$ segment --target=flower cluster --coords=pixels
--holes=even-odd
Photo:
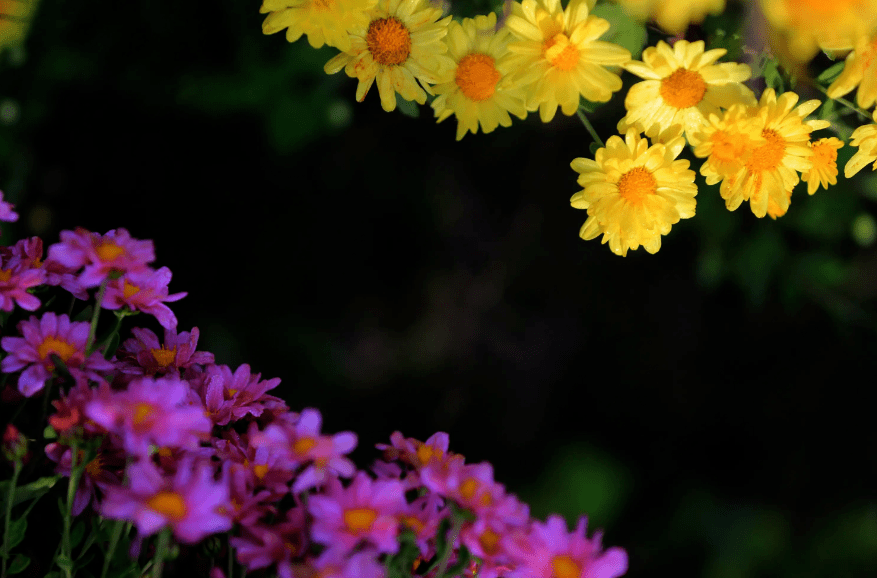
[[[291,411],[283,400],[269,394],[281,381],[255,375],[247,364],[234,369],[216,363],[213,354],[198,350],[199,330],[178,332],[176,318],[165,304],[185,294],[168,295],[169,270],[148,267],[154,259],[153,243],[132,238],[123,228],[101,235],[81,229],[64,231],[43,260],[42,242],[34,237],[2,250],[3,264],[11,269],[0,295],[13,315],[23,309],[30,314],[2,337],[0,369],[9,376],[4,397],[14,403],[42,394],[51,403],[43,452],[58,475],[69,478],[68,515],[58,560],[71,559],[70,517],[98,517],[137,528],[131,552],[136,556],[147,539],[161,555],[171,537],[185,546],[202,543],[213,534],[227,533],[226,548],[248,572],[270,568],[284,578],[309,575],[383,578],[391,567],[408,576],[422,565],[438,577],[462,575],[526,577],[572,576],[614,578],[626,572],[627,556],[620,548],[602,549],[600,533],[588,538],[583,517],[571,533],[561,518],[552,515],[546,523],[531,519],[528,508],[496,481],[489,463],[467,464],[461,456],[448,452],[449,435],[437,432],[424,443],[393,432],[389,445],[377,444],[384,456],[368,471],[358,469],[348,456],[358,443],[353,432],[324,433],[319,410]],[[33,278],[43,293],[65,291],[78,298],[97,300],[91,323],[46,309],[49,303],[31,294]],[[119,321],[138,312],[149,314],[165,327],[163,338],[144,326],[130,329],[131,337],[120,340],[118,322],[108,335],[95,336],[100,310],[112,310]],[[3,456],[20,463],[28,452],[26,437],[10,424],[4,433]],[[0,201],[0,219],[14,220],[13,207]],[[112,560],[115,541],[105,556]]]

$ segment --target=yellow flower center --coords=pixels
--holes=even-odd
[[[491,555],[495,555],[498,551],[498,547],[500,536],[488,528],[479,538],[479,543],[486,554]]]
[[[310,437],[303,437],[296,440],[293,444],[293,450],[298,454],[304,454],[311,450],[316,444],[316,440]]]
[[[785,154],[786,141],[773,130],[766,129],[762,131],[762,137],[768,141],[765,144],[754,149],[750,158],[745,166],[752,172],[758,172],[776,169],[781,162]]]
[[[163,348],[157,349],[151,349],[151,352],[156,362],[162,367],[167,367],[174,361],[176,353],[176,347],[170,350]]]
[[[573,44],[571,44],[569,38],[563,33],[557,33],[543,44],[543,53],[545,57],[554,67],[564,71],[569,71],[575,68],[579,61],[579,49]]]
[[[418,447],[416,452],[417,458],[421,465],[426,465],[434,458],[440,460],[443,454],[442,449],[437,449],[431,446],[425,444]]]
[[[135,405],[134,411],[133,422],[133,426],[140,426],[144,425],[154,412],[154,408],[151,404],[140,402]]]
[[[478,481],[473,478],[469,478],[464,481],[460,486],[459,492],[462,497],[467,500],[471,500],[475,494],[480,485]]]
[[[9,281],[10,277],[11,279],[12,271],[11,270],[1,269],[0,270],[0,282],[4,282]]]
[[[483,101],[488,99],[494,94],[496,85],[501,76],[494,66],[494,58],[484,54],[475,53],[464,56],[460,61],[456,69],[455,82],[466,97],[474,101]]]
[[[344,523],[351,532],[356,533],[361,533],[369,530],[378,515],[374,510],[366,508],[357,508],[344,511],[343,515]]]
[[[399,65],[406,61],[411,51],[411,40],[409,31],[401,21],[393,16],[372,21],[367,31],[366,40],[367,46],[374,60],[382,65]]]
[[[76,347],[65,341],[51,336],[44,339],[38,348],[37,352],[41,360],[50,361],[50,355],[55,354],[62,360],[67,363],[71,356],[76,352]]]
[[[100,259],[107,262],[114,260],[125,252],[123,248],[110,241],[105,241],[96,247],[95,251]]]
[[[226,401],[231,400],[239,390],[235,389],[227,389],[223,391],[223,396]]]
[[[580,578],[582,570],[579,565],[566,555],[557,556],[552,559],[552,565],[553,571],[552,578]]]
[[[96,477],[100,474],[103,469],[103,462],[102,457],[100,453],[98,453],[97,456],[88,463],[85,468],[86,473],[92,478]]]
[[[728,162],[740,159],[749,144],[749,139],[744,135],[731,133],[723,131],[716,131],[710,138],[713,144],[711,156],[714,160],[721,162]]]
[[[146,504],[148,508],[172,520],[177,521],[181,520],[186,516],[187,510],[185,502],[181,495],[175,492],[161,491],[149,498]]]
[[[123,287],[123,294],[126,299],[131,297],[140,291],[139,287],[128,282],[128,280],[124,280]]]
[[[260,480],[264,478],[268,471],[268,466],[264,464],[258,464],[253,467],[253,471],[256,477]]]
[[[678,109],[688,108],[696,105],[701,102],[707,89],[707,84],[701,75],[697,72],[683,68],[679,68],[661,81],[660,94],[665,103]]]
[[[836,163],[838,151],[825,138],[815,143],[811,143],[811,147],[813,152],[812,159],[813,165],[813,169],[832,169],[836,168]]]
[[[631,203],[641,203],[648,196],[656,193],[657,183],[652,173],[643,167],[636,167],[622,175],[618,183],[619,194],[627,201]]]
[[[399,520],[401,524],[413,530],[418,534],[424,530],[425,525],[422,521],[417,518],[413,516],[407,515],[402,515]]]

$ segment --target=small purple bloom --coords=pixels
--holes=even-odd
[[[164,329],[164,344],[161,343],[155,333],[146,328],[132,328],[131,333],[135,336],[123,342],[118,354],[118,364],[122,372],[137,375],[162,375],[168,373],[179,374],[179,370],[188,368],[194,364],[206,365],[214,363],[214,356],[211,352],[196,351],[200,331],[196,327],[190,332],[182,332],[178,334],[175,329]]]
[[[0,221],[9,222],[14,222],[18,220],[19,216],[14,210],[14,205],[8,202],[3,199],[4,193],[0,190]]]
[[[177,325],[177,320],[174,314],[164,303],[176,301],[186,296],[186,292],[168,295],[168,285],[172,276],[170,269],[163,267],[155,271],[148,269],[126,273],[122,278],[111,280],[107,287],[102,307],[106,309],[115,310],[127,305],[132,310],[140,311],[154,316],[165,329],[175,329]]]
[[[260,417],[265,409],[286,408],[285,402],[278,398],[265,393],[274,388],[282,381],[278,378],[261,381],[261,374],[251,374],[249,365],[243,364],[233,373],[227,365],[209,365],[201,377],[203,381],[199,391],[212,420],[218,425],[224,425],[241,419],[248,415]]]
[[[310,565],[315,569],[320,578],[382,578],[386,576],[385,566],[378,561],[379,552],[367,549],[353,554],[343,551],[339,548],[330,548],[320,555],[317,559],[310,561]]]
[[[46,282],[46,274],[44,270],[34,265],[34,262],[26,258],[19,257],[17,249],[26,241],[21,239],[10,251],[0,251],[0,311],[12,311],[16,303],[23,309],[30,311],[36,310],[41,304],[40,300],[28,291],[30,289]]]
[[[78,279],[82,286],[86,288],[95,287],[99,285],[112,274],[120,274],[147,271],[147,264],[155,260],[153,241],[133,239],[126,229],[111,230],[105,235],[100,235],[78,227],[75,231],[64,231],[60,233],[61,242],[50,246],[48,260],[76,270],[85,266]]]
[[[185,458],[172,478],[162,476],[157,467],[147,460],[133,464],[127,469],[131,487],[108,487],[100,511],[104,517],[131,521],[136,525],[140,537],[151,535],[170,525],[177,539],[186,544],[194,544],[211,534],[227,531],[232,528],[232,520],[227,514],[229,503],[227,480],[214,481],[214,467],[204,460]]]
[[[18,381],[18,387],[22,394],[29,397],[40,391],[55,369],[53,355],[61,359],[72,374],[84,375],[97,382],[102,379],[98,372],[113,370],[113,365],[107,361],[96,351],[86,357],[85,349],[90,326],[85,322],[71,322],[66,315],[57,315],[48,311],[39,320],[33,316],[28,320],[20,322],[17,329],[24,337],[3,337],[0,341],[0,346],[9,353],[0,364],[0,371],[11,373],[24,369]]]
[[[275,563],[281,577],[292,578],[291,560],[302,556],[308,545],[305,529],[306,519],[304,508],[295,507],[287,511],[285,520],[270,526],[255,524],[244,527],[243,537],[234,537],[229,540],[236,552],[238,561],[250,571],[268,567]]]

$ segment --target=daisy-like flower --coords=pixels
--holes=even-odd
[[[808,194],[813,195],[820,185],[827,190],[829,185],[837,185],[837,159],[838,149],[843,147],[844,143],[835,137],[821,139],[815,142],[810,142],[809,145],[813,152],[811,159],[813,166],[809,171],[802,174],[801,180],[808,183]]]
[[[877,101],[877,30],[870,37],[864,36],[859,37],[855,49],[847,56],[842,74],[828,87],[827,95],[834,99],[842,97],[850,92],[858,86],[856,102],[862,108],[867,109],[872,107]]]
[[[78,278],[79,283],[86,288],[99,286],[110,274],[119,275],[130,272],[142,272],[148,269],[147,264],[155,260],[153,242],[149,240],[141,240],[133,239],[126,229],[111,230],[105,235],[100,235],[78,227],[75,231],[61,231],[60,235],[61,241],[49,247],[47,262],[56,262],[63,267],[78,269],[85,266]]]
[[[735,104],[754,105],[756,101],[753,92],[741,83],[751,77],[751,70],[748,65],[735,63],[715,63],[728,52],[724,49],[715,49],[704,52],[704,42],[680,40],[671,47],[663,41],[659,41],[656,47],[649,47],[642,54],[643,61],[632,61],[625,64],[624,68],[645,80],[631,87],[625,99],[626,115],[618,124],[619,133],[624,134],[628,127],[634,127],[652,138],[676,124],[682,125],[687,137],[704,125],[709,114],[721,114],[721,108],[729,108]]]
[[[200,334],[196,326],[191,332],[182,332],[178,334],[175,329],[165,329],[163,345],[159,340],[156,334],[146,328],[134,328],[130,331],[134,337],[125,341],[117,354],[119,367],[125,373],[140,375],[151,375],[171,373],[178,374],[180,369],[186,369],[195,364],[207,365],[215,362],[213,353],[196,350]]]
[[[871,162],[875,162],[871,170],[877,170],[877,136],[877,124],[869,124],[861,126],[854,131],[851,137],[850,145],[859,149],[847,163],[844,170],[845,177],[850,178]],[[877,110],[875,111],[873,119],[877,123]]]
[[[110,280],[101,306],[106,309],[115,310],[127,306],[132,310],[146,313],[154,316],[165,329],[175,329],[177,325],[177,319],[171,310],[163,303],[176,301],[186,296],[187,292],[168,294],[168,285],[172,276],[170,269],[165,266],[156,271],[149,269],[142,271],[128,272],[121,278]]]
[[[666,235],[680,219],[694,217],[697,189],[694,182],[695,173],[689,169],[689,160],[675,160],[685,145],[685,140],[678,136],[665,142],[651,145],[633,129],[629,129],[623,141],[619,136],[609,137],[605,148],[598,149],[594,159],[578,158],[572,161],[571,167],[580,174],[578,182],[584,189],[571,197],[571,205],[576,208],[587,209],[589,217],[580,230],[580,236],[587,241],[603,233],[603,243],[609,242],[610,250],[617,255],[626,256],[628,249],[636,250],[641,244],[651,254],[660,249],[662,235]]]
[[[511,578],[533,577],[538,578],[561,577],[615,578],[624,574],[627,569],[627,553],[622,549],[616,547],[603,551],[599,532],[591,539],[586,538],[586,519],[582,516],[574,531],[570,533],[563,518],[557,515],[553,515],[548,518],[546,523],[533,522],[528,532],[505,538],[505,545],[517,564],[516,569],[507,575]]]
[[[29,320],[20,322],[17,328],[23,337],[4,336],[0,341],[0,345],[8,354],[0,364],[0,368],[3,372],[10,373],[24,369],[19,377],[18,384],[19,391],[26,397],[30,397],[42,389],[55,370],[55,362],[53,357],[57,356],[74,376],[85,376],[95,381],[101,380],[100,372],[110,371],[115,367],[96,351],[87,356],[85,350],[90,327],[88,322],[71,322],[67,315],[57,315],[48,311],[39,319],[33,316]]]
[[[285,519],[270,526],[259,524],[244,525],[243,536],[230,538],[230,543],[234,547],[238,561],[250,571],[261,569],[276,563],[280,578],[292,578],[291,560],[302,556],[308,545],[306,527],[306,513],[302,507],[294,507],[286,512]]]
[[[640,21],[653,20],[663,29],[675,35],[681,35],[687,30],[690,24],[700,24],[708,14],[719,14],[725,9],[725,0],[614,0],[621,5],[630,16]]]
[[[260,10],[262,14],[269,13],[262,25],[263,34],[273,34],[285,28],[288,42],[296,42],[303,34],[307,34],[309,44],[316,49],[326,44],[347,52],[350,48],[349,32],[368,24],[368,12],[376,5],[377,0],[264,0]]]
[[[877,0],[760,0],[761,7],[769,23],[786,37],[789,56],[801,62],[809,61],[820,49],[832,51],[843,51],[855,48],[860,37],[870,35],[877,26]]]
[[[370,13],[371,21],[350,31],[350,48],[328,61],[324,67],[326,73],[335,74],[343,68],[349,77],[359,79],[355,100],[362,102],[376,79],[382,106],[388,112],[395,109],[397,91],[404,99],[424,104],[426,100],[426,93],[423,88],[439,82],[454,63],[445,55],[448,46],[441,40],[446,36],[451,16],[441,19],[442,11],[422,0],[380,0]]]
[[[747,152],[765,143],[765,139],[761,136],[762,126],[760,118],[751,116],[746,106],[738,104],[728,109],[722,115],[710,114],[706,123],[700,130],[689,135],[689,141],[693,144],[695,156],[708,159],[702,164],[700,171],[706,178],[706,183],[712,185],[728,179],[732,181],[743,166]]]
[[[465,18],[461,24],[454,21],[450,23],[447,39],[448,53],[457,66],[449,74],[449,80],[432,87],[437,96],[432,105],[439,123],[453,114],[457,117],[457,141],[468,132],[476,133],[480,122],[484,134],[491,132],[499,125],[507,127],[512,123],[509,112],[522,119],[526,117],[527,113],[522,90],[514,85],[505,86],[501,81],[509,71],[503,60],[509,40],[509,32],[506,27],[496,31],[496,13],[485,16],[477,16],[473,19]]]
[[[224,425],[241,419],[248,415],[259,417],[266,408],[275,408],[286,405],[282,400],[266,393],[280,384],[280,377],[262,381],[261,374],[252,375],[248,364],[243,364],[233,373],[227,365],[218,366],[214,365],[209,366],[202,377],[203,385],[199,389],[199,393],[212,420],[218,425]]]
[[[100,514],[107,518],[128,520],[134,523],[141,538],[151,535],[170,525],[176,538],[187,544],[195,544],[210,534],[228,531],[232,526],[232,519],[222,512],[228,505],[228,489],[226,480],[214,481],[213,466],[202,460],[183,458],[173,478],[165,478],[149,460],[140,461],[128,467],[127,478],[130,482],[130,487],[107,487]]]
[[[630,52],[615,44],[598,40],[610,27],[609,21],[590,15],[589,0],[571,0],[564,11],[559,0],[524,0],[512,4],[512,12],[505,24],[518,41],[509,44],[509,68],[515,71],[510,81],[525,89],[527,96],[527,108],[534,111],[538,108],[543,122],[551,122],[559,105],[566,116],[575,114],[582,96],[593,102],[607,102],[623,85],[618,75],[607,70],[606,66],[620,66],[630,60]]]
[[[23,309],[34,312],[41,304],[40,300],[29,292],[30,289],[44,283],[46,279],[46,272],[40,268],[34,268],[30,262],[11,255],[7,256],[0,252],[0,311],[10,312],[17,305]]]
[[[820,120],[803,120],[822,104],[817,98],[795,106],[799,98],[795,92],[787,92],[777,97],[772,88],[764,91],[758,106],[748,108],[748,115],[758,118],[764,143],[743,153],[744,164],[733,177],[724,182],[720,190],[729,210],[736,210],[741,203],[748,200],[753,213],[760,218],[766,216],[770,205],[774,215],[784,214],[789,205],[791,192],[799,181],[798,173],[810,171],[813,167],[812,157],[813,151],[809,145],[811,131],[828,127],[831,123]]]

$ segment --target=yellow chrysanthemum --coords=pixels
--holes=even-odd
[[[660,249],[662,235],[666,235],[680,219],[694,217],[697,189],[694,183],[695,173],[689,169],[689,160],[675,160],[686,144],[682,136],[650,146],[648,140],[630,129],[623,140],[618,136],[609,137],[605,148],[597,149],[594,160],[578,157],[570,165],[579,175],[577,182],[584,189],[571,197],[571,206],[587,210],[589,216],[579,232],[582,239],[589,240],[603,233],[602,243],[609,242],[610,251],[625,257],[629,249],[635,250],[641,245],[652,254]]]
[[[355,99],[361,103],[376,79],[382,106],[387,112],[396,109],[396,92],[407,100],[425,104],[426,94],[417,81],[425,87],[437,83],[454,64],[445,54],[448,46],[441,40],[446,36],[451,16],[438,20],[442,14],[441,10],[434,8],[424,0],[379,0],[378,5],[371,11],[370,22],[350,33],[351,48],[328,61],[323,69],[329,74],[335,74],[343,68],[348,75],[359,80]]]
[[[640,21],[653,20],[662,28],[668,32],[677,35],[683,34],[691,24],[700,24],[708,14],[719,14],[725,9],[725,0],[614,0],[621,5],[630,16]]]
[[[439,123],[455,113],[457,120],[457,141],[468,132],[476,133],[480,122],[483,132],[490,133],[499,125],[511,126],[510,112],[523,120],[527,114],[522,90],[514,85],[504,87],[501,82],[509,70],[502,57],[507,53],[507,47],[510,37],[507,29],[496,30],[496,13],[477,17],[473,19],[465,18],[461,24],[451,21],[447,37],[448,53],[457,66],[449,72],[447,81],[434,86],[433,91],[439,96],[431,103]]]
[[[782,214],[788,209],[791,192],[800,180],[798,173],[810,171],[813,166],[812,158],[813,152],[809,145],[811,131],[828,127],[831,123],[820,120],[803,120],[822,104],[818,99],[811,100],[794,107],[800,98],[795,92],[787,92],[777,97],[773,89],[768,88],[763,93],[758,105],[748,109],[748,116],[760,119],[761,135],[765,143],[743,152],[743,165],[733,177],[723,181],[720,191],[729,210],[736,210],[743,201],[749,201],[752,212],[760,219],[768,213],[769,203],[774,202],[774,214]]]
[[[810,170],[802,174],[801,180],[808,183],[808,194],[813,195],[820,185],[827,190],[828,186],[837,184],[837,159],[838,149],[845,145],[842,141],[834,137],[820,139],[815,142],[810,142],[809,145],[813,152],[811,159],[813,165]]]
[[[728,108],[735,104],[754,105],[756,101],[752,91],[740,83],[752,76],[749,65],[734,63],[713,64],[726,53],[726,49],[715,49],[704,52],[704,42],[679,40],[672,47],[660,40],[656,47],[648,47],[642,54],[643,61],[631,61],[625,64],[624,68],[645,80],[632,86],[625,99],[626,115],[618,124],[618,129],[622,134],[629,127],[634,127],[652,137],[676,124],[681,124],[688,138],[704,125],[709,114],[721,114],[721,108]]]
[[[575,114],[582,96],[594,102],[607,102],[623,85],[618,75],[605,67],[622,65],[630,59],[630,53],[618,45],[598,40],[611,26],[606,20],[589,14],[590,9],[588,0],[571,0],[564,11],[559,0],[525,0],[512,4],[512,13],[505,24],[519,41],[508,44],[510,69],[516,70],[513,81],[527,92],[527,109],[533,110],[539,109],[542,122],[551,122],[559,105],[566,116]]]
[[[858,147],[858,150],[847,163],[844,170],[845,177],[850,178],[856,174],[869,163],[874,162],[872,169],[877,171],[877,124],[868,124],[860,127],[855,130],[851,137],[850,145],[854,147]],[[874,113],[874,121],[877,123],[877,110]]]
[[[262,25],[263,34],[273,34],[285,28],[288,42],[294,42],[306,33],[310,45],[315,48],[319,48],[326,44],[347,52],[350,48],[349,32],[368,24],[370,10],[376,5],[377,0],[264,0],[259,13],[269,13]]]
[[[20,43],[23,39],[26,33],[36,1],[37,0],[0,0],[0,50],[4,47]]]
[[[858,86],[857,103],[860,107],[867,109],[872,107],[877,101],[877,31],[869,37],[863,36],[859,39],[853,52],[848,55],[842,73],[830,86],[826,92],[829,97],[835,99],[844,96]]]
[[[870,35],[877,27],[877,0],[761,0],[761,6],[768,21],[776,30],[785,36],[788,44],[788,56],[802,62],[808,61],[821,49],[832,51],[852,50],[860,37]]]
[[[722,116],[710,114],[706,124],[697,132],[691,135],[690,141],[694,147],[694,154],[699,158],[706,158],[700,169],[701,174],[706,178],[706,182],[711,185],[727,180],[732,184],[735,177],[744,166],[747,153],[767,141],[761,136],[762,126],[760,118],[750,116],[748,107],[738,103],[726,110]]]

